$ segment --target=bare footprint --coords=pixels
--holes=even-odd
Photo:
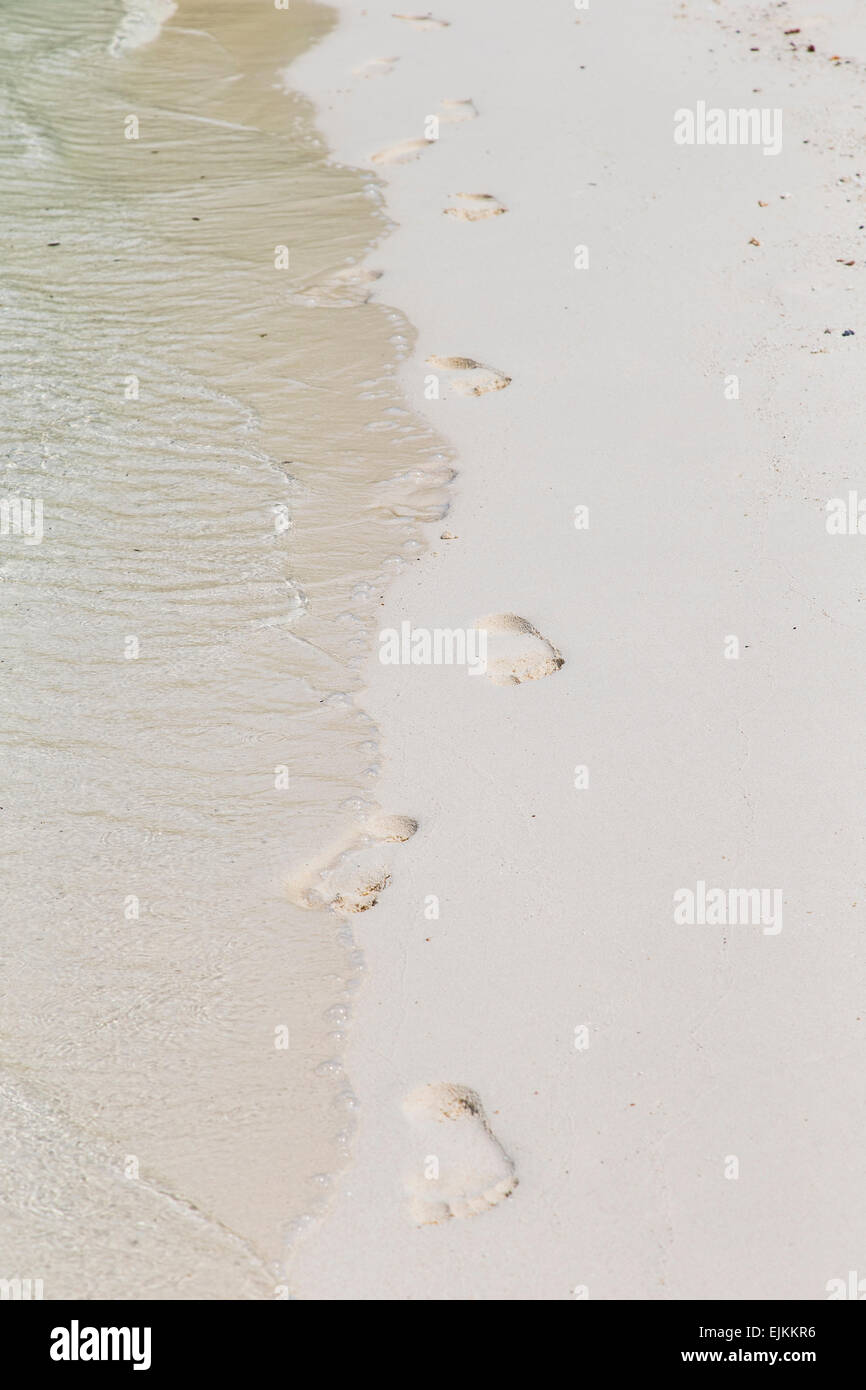
[[[415,159],[424,150],[437,142],[423,138],[409,138],[381,150],[370,156],[372,162],[382,164],[400,163]]]
[[[372,78],[388,75],[399,60],[398,56],[383,58],[372,59],[353,69],[353,75],[366,78]]]
[[[461,375],[452,379],[449,384],[455,393],[466,396],[478,396],[503,389],[510,384],[511,378],[498,371],[474,360],[466,357],[432,355],[426,359],[429,365],[451,372],[461,373]]]
[[[516,685],[526,681],[540,679],[555,672],[563,666],[564,660],[555,647],[526,620],[514,614],[489,615],[475,625],[488,633],[487,676],[497,685]]]
[[[491,194],[457,193],[455,196],[462,201],[460,206],[451,207],[444,209],[444,214],[458,220],[473,222],[498,216],[504,214],[507,210],[503,204]]]
[[[409,23],[414,27],[421,30],[428,30],[441,29],[450,26],[450,22],[444,20],[436,19],[429,12],[425,15],[393,14],[392,17],[403,21]]]
[[[425,469],[413,468],[375,485],[377,499],[375,505],[385,515],[393,517],[408,517],[417,521],[430,522],[442,519],[448,511],[452,499],[449,490],[449,485],[456,475],[453,469],[444,464],[432,464]]]
[[[449,124],[465,122],[477,118],[478,112],[471,99],[443,99],[439,116],[440,123]]]
[[[329,874],[322,878],[326,901],[337,913],[352,914],[367,911],[377,904],[379,895],[387,886],[391,878],[390,871],[378,857],[357,850],[342,855]]]
[[[383,860],[380,845],[385,842],[405,842],[417,831],[417,823],[411,817],[377,812],[368,818],[361,827],[325,853],[305,865],[287,880],[286,887],[290,900],[299,906],[310,909],[329,907],[340,914],[352,914],[367,911],[376,905],[379,896],[391,879],[390,870]]]
[[[383,813],[379,813],[371,817],[365,826],[365,835],[375,840],[385,842],[405,842],[415,834],[418,828],[417,822],[409,816]]]
[[[382,272],[356,265],[349,265],[322,279],[310,281],[298,291],[291,296],[292,302],[309,307],[352,307],[369,301],[373,285],[382,277]]]
[[[463,1218],[488,1210],[512,1194],[518,1182],[513,1163],[491,1131],[480,1099],[476,1092],[464,1086],[439,1083],[421,1086],[412,1092],[404,1103],[404,1112],[412,1127],[415,1161],[419,1166],[407,1179],[411,1216],[418,1225],[438,1224],[453,1217]]]

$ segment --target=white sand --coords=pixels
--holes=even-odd
[[[390,589],[382,626],[467,627],[486,612],[523,615],[565,656],[562,670],[512,689],[448,668],[371,665],[366,707],[384,728],[389,756],[378,799],[420,821],[411,842],[390,847],[393,879],[378,907],[354,922],[369,970],[346,1065],[362,1107],[355,1161],[325,1224],[302,1245],[291,1274],[298,1298],[475,1299],[653,1298],[825,1298],[825,1282],[863,1264],[866,1227],[859,1159],[864,1113],[862,710],[866,678],[861,609],[865,538],[827,535],[824,503],[866,483],[863,459],[863,83],[866,31],[861,5],[820,0],[759,10],[744,4],[595,3],[581,12],[566,0],[449,0],[433,13],[451,26],[421,29],[395,19],[386,0],[342,4],[341,28],[292,69],[292,81],[316,97],[335,158],[379,170],[398,231],[376,253],[376,298],[405,310],[420,336],[404,375],[407,398],[457,446],[459,473],[447,522],[430,528],[432,550]],[[475,1090],[520,1182],[492,1211],[419,1228],[406,1217],[405,1168],[428,1154],[402,1109],[406,1094],[431,1081]],[[672,113],[697,104],[783,108],[784,148],[775,158],[754,147],[676,147]],[[784,929],[674,925],[673,892],[697,884],[784,889]],[[427,357],[466,355],[513,378],[508,388],[477,398],[424,399]],[[370,156],[403,140],[425,140],[425,118],[451,100],[474,102],[478,119],[442,122],[439,139],[408,162],[369,164]],[[474,222],[442,215],[460,192],[495,194],[508,213]],[[574,507],[590,507],[589,531],[574,530]],[[573,269],[575,245],[589,246],[589,270]],[[440,919],[424,920],[425,896],[439,896]],[[574,789],[575,765],[589,767],[589,789]],[[724,659],[727,635],[739,636],[740,659]],[[727,375],[739,376],[740,399],[724,398]]]

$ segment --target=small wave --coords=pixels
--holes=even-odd
[[[109,53],[113,56],[118,56],[145,45],[157,38],[163,25],[177,11],[177,3],[173,0],[124,0],[125,14],[109,45]]]

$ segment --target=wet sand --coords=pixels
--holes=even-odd
[[[4,67],[8,183],[4,187],[4,494],[42,501],[45,533],[39,544],[3,537],[5,963],[2,1006],[4,1270],[44,1280],[45,1297],[274,1297],[292,1239],[321,1207],[349,1149],[355,1101],[339,1060],[362,962],[338,917],[293,907],[284,880],[307,856],[369,813],[377,731],[352,702],[384,580],[411,556],[415,508],[406,470],[424,468],[440,443],[405,411],[393,371],[410,333],[399,313],[364,303],[364,288],[337,278],[385,228],[374,176],[330,167],[308,103],[286,91],[279,73],[333,22],[328,11],[302,3],[258,23],[226,0],[181,4],[148,45],[112,42],[119,6],[7,7]]]

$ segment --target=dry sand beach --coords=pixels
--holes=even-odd
[[[356,924],[368,970],[345,1061],[361,1106],[356,1154],[325,1225],[299,1251],[290,1274],[299,1298],[476,1299],[825,1298],[828,1281],[856,1267],[865,1236],[859,1141],[863,1125],[863,833],[859,805],[862,568],[856,538],[828,535],[826,502],[857,487],[861,471],[864,215],[862,180],[866,23],[854,4],[523,4],[478,0],[409,19],[374,1],[340,6],[341,25],[290,69],[289,80],[317,98],[321,128],[338,161],[379,168],[396,230],[376,252],[376,296],[405,310],[419,337],[401,376],[408,401],[454,444],[458,473],[446,525],[386,596],[382,628],[471,628],[483,614],[518,614],[559,649],[563,668],[512,688],[452,667],[371,664],[363,704],[383,730],[387,755],[379,800],[408,808],[421,828],[393,857],[393,879],[376,910]],[[782,110],[782,148],[773,150],[772,113],[761,144],[677,145],[674,112],[699,106]],[[674,893],[698,885],[782,891],[783,917],[699,925],[674,922]],[[461,1125],[405,1111],[405,1096],[426,1083],[471,1087],[504,1151],[464,1156]],[[468,398],[434,356],[468,357],[510,378],[507,388]],[[406,1200],[415,1213],[426,1183],[428,1226],[406,1221]],[[497,1208],[463,1220],[466,1197]]]
[[[448,0],[433,11],[395,12],[385,0],[100,2],[51,22],[10,0],[3,67],[9,149],[29,171],[6,188],[7,347],[18,411],[4,427],[5,491],[45,498],[45,545],[3,533],[7,647],[23,675],[4,737],[11,960],[2,997],[2,1203],[8,1269],[45,1277],[46,1297],[448,1301],[820,1299],[866,1259],[862,1171],[866,872],[862,823],[863,519],[866,17],[854,0],[753,5],[734,0]]]

